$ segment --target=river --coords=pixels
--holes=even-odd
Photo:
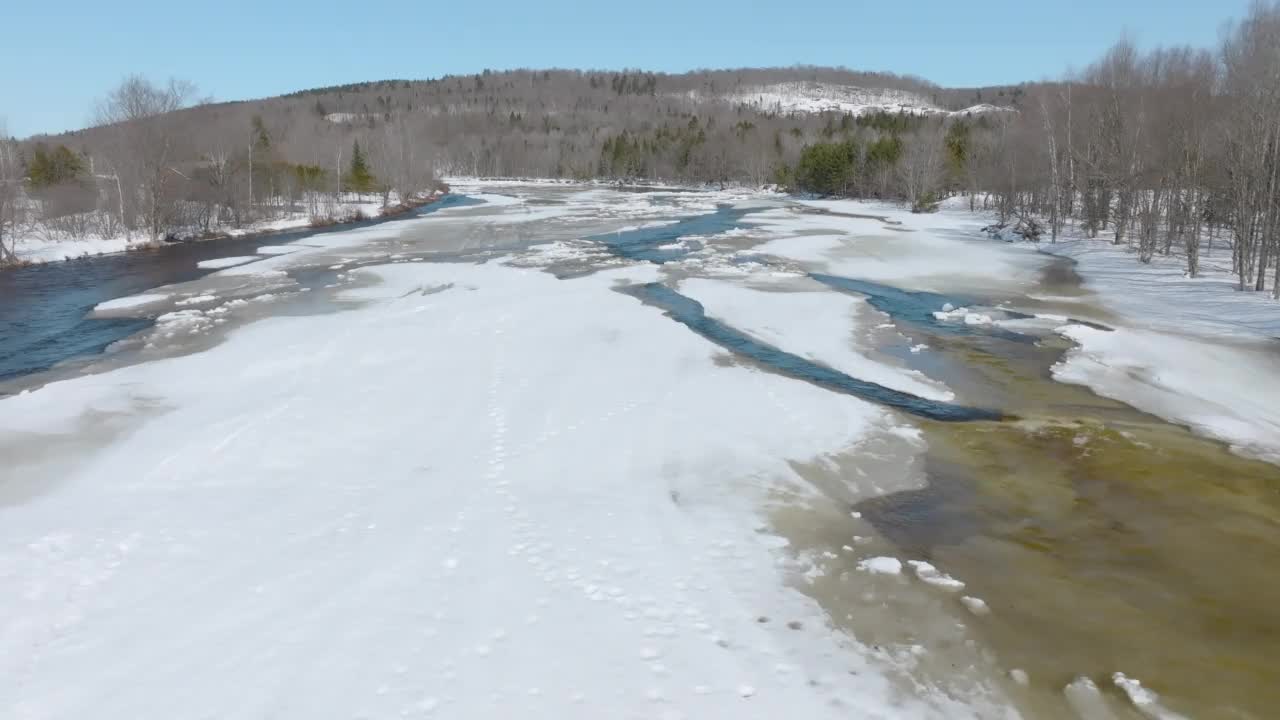
[[[47,370],[55,365],[92,356],[151,324],[144,318],[98,318],[89,314],[98,303],[158,287],[195,280],[215,271],[198,267],[201,262],[255,254],[260,247],[303,242],[325,235],[417,217],[468,202],[464,196],[450,195],[439,201],[419,207],[407,215],[341,225],[206,242],[173,243],[149,250],[87,257],[63,262],[42,263],[0,271],[0,382]]]
[[[970,701],[976,691],[1031,718],[1143,717],[1115,672],[1158,692],[1160,707],[1195,718],[1267,718],[1280,706],[1280,673],[1273,664],[1280,637],[1280,582],[1270,570],[1280,564],[1280,467],[1234,454],[1221,444],[1050,375],[1071,344],[1035,315],[1061,316],[1106,331],[1113,319],[1066,260],[992,245],[957,231],[941,240],[963,250],[1003,253],[1030,278],[1015,283],[999,273],[942,283],[932,276],[880,272],[917,231],[871,215],[845,218],[813,211],[779,196],[672,200],[672,194],[529,186],[476,188],[477,204],[449,203],[438,225],[401,217],[366,243],[325,243],[322,232],[193,245],[26,268],[0,274],[0,375],[6,393],[211,348],[232,329],[284,314],[337,313],[363,305],[340,294],[377,284],[359,268],[414,263],[488,263],[500,257],[569,282],[618,267],[655,265],[659,276],[616,287],[719,349],[726,363],[868,402],[918,434],[875,432],[851,448],[791,466],[820,500],[781,500],[768,511],[773,529],[814,569],[793,586],[821,606],[828,622],[911,670],[902,687],[918,682]],[[200,344],[167,343],[153,324],[172,302],[119,317],[92,316],[95,304],[160,287],[174,300],[227,292],[228,281],[196,266],[200,260],[253,254],[261,244],[311,246],[307,260],[283,264],[290,288],[252,287],[235,297],[282,296],[269,306],[241,305]],[[780,300],[789,295],[855,302],[853,344],[864,359],[904,375],[873,381],[788,343],[807,337],[784,328],[738,329],[725,305],[699,303],[694,279],[730,283]],[[848,237],[856,260],[840,269],[769,244],[832,234]],[[965,585],[957,593],[903,574],[868,574],[864,562],[875,555],[928,562]],[[65,440],[22,448],[24,499],[66,469],[43,458],[67,448]],[[945,305],[983,309],[1001,322],[968,324],[934,316]],[[911,391],[923,382],[949,391],[948,400]],[[415,288],[424,297],[457,291],[447,283]],[[115,440],[110,435],[83,441],[101,448]],[[519,207],[496,217],[486,208]],[[985,601],[979,613],[962,596]]]

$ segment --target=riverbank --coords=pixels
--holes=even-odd
[[[0,562],[14,591],[0,596],[1,709],[50,717],[169,717],[209,711],[222,716],[496,716],[516,706],[529,718],[594,718],[613,715],[751,719],[798,713],[807,718],[978,718],[982,710],[911,679],[910,668],[830,628],[820,606],[787,585],[795,574],[785,542],[769,529],[767,509],[777,493],[805,487],[792,466],[902,422],[870,402],[722,359],[726,352],[615,287],[661,279],[658,266],[605,253],[571,280],[546,271],[569,254],[600,246],[579,238],[624,233],[625,228],[713,210],[728,196],[653,198],[589,189],[487,196],[492,202],[443,210],[394,226],[344,232],[167,290],[187,322],[180,333],[157,328],[141,338],[168,347],[221,331],[220,343],[55,383],[0,401],[3,452]],[[268,300],[227,297],[243,284],[286,278],[310,282]],[[310,313],[289,312],[293,301],[331,304]],[[490,262],[449,262],[459,251]]]
[[[1255,386],[1258,378],[1280,378],[1280,304],[1265,293],[1237,291],[1229,271],[1229,247],[1204,248],[1199,278],[1187,278],[1176,257],[1156,257],[1151,264],[1139,263],[1135,254],[1102,238],[1087,238],[1072,227],[1056,242],[1005,242],[980,231],[994,219],[993,213],[968,211],[965,199],[957,197],[933,214],[912,214],[886,203],[834,200],[800,201],[823,210],[890,215],[921,232],[911,245],[893,244],[877,255],[847,264],[844,274],[899,283],[907,279],[917,289],[981,292],[1002,275],[1004,287],[1024,286],[1035,277],[1011,259],[1024,256],[1034,265],[1044,253],[1069,259],[1081,280],[1083,294],[1069,295],[1055,289],[1032,291],[1024,300],[1022,309],[1035,312],[1073,346],[1051,371],[1056,380],[1080,385],[1227,444],[1245,456],[1280,464],[1280,408]],[[1106,330],[1067,321],[1069,317],[1089,317],[1090,307]],[[939,256],[939,251],[956,245],[952,236],[968,243],[965,255]],[[839,252],[838,247],[809,245],[813,257]]]
[[[1108,310],[1064,260],[985,237],[981,217],[960,213],[922,216],[866,203],[835,214],[777,195],[459,183],[457,203],[400,223],[316,235],[187,281],[141,287],[103,306],[119,319],[149,322],[111,362],[1,399],[0,561],[16,591],[0,599],[1,672],[18,680],[0,691],[0,709],[43,710],[46,717],[138,717],[273,708],[290,715],[494,715],[518,702],[529,717],[590,719],[605,714],[684,717],[1061,718],[1131,717],[1170,710],[1198,717],[1262,718],[1277,700],[1267,645],[1279,625],[1266,569],[1280,563],[1279,467],[1232,455],[1222,445],[1049,374],[1073,347],[1062,328],[1147,330]],[[662,287],[663,305],[637,292]],[[182,660],[157,673],[155,656]]]
[[[313,217],[301,210],[289,213],[285,217],[199,234],[173,242],[136,239],[129,235],[106,237],[50,238],[31,233],[17,239],[14,244],[17,261],[0,265],[0,272],[9,269],[51,262],[60,262],[130,252],[153,252],[175,245],[233,240],[255,240],[307,229],[339,228],[379,219],[390,219],[437,201],[449,192],[447,184],[443,189],[402,202],[398,199],[385,204],[380,200],[365,201],[359,196],[349,197],[340,202],[335,216]]]
[[[920,423],[922,454],[886,465],[886,451],[875,445],[807,469],[817,488],[854,508],[853,519],[839,513],[789,510],[779,525],[823,569],[805,590],[861,639],[923,646],[918,672],[947,679],[981,670],[994,657],[1008,697],[1028,718],[1217,717],[1264,718],[1279,701],[1270,650],[1280,617],[1264,600],[1277,592],[1265,569],[1280,561],[1280,506],[1275,495],[1280,469],[1268,454],[1277,412],[1265,402],[1275,391],[1274,343],[1235,325],[1226,299],[1216,335],[1196,335],[1197,323],[1175,324],[1181,306],[1167,284],[1152,283],[1127,295],[1116,279],[1132,261],[1135,276],[1144,270],[1133,258],[1112,257],[1110,279],[1096,276],[1088,262],[1049,259],[1042,244],[993,242],[980,231],[987,218],[953,209],[920,216],[877,203],[817,202],[837,217],[779,217],[773,228],[791,234],[754,249],[792,260],[808,271],[865,279],[848,285],[890,316],[876,346],[950,388],[961,402],[991,402],[1020,419],[1006,422]],[[762,328],[782,347],[803,346],[824,316],[812,310]],[[911,463],[917,468],[904,489],[892,479]],[[894,491],[859,498],[868,483]],[[945,612],[965,630],[958,632],[937,616]],[[974,642],[992,654],[966,652]]]
[[[0,394],[16,390],[9,381],[69,363],[75,365],[96,364],[105,351],[155,323],[158,313],[105,319],[91,315],[97,304],[167,285],[180,284],[205,277],[222,268],[265,260],[269,253],[301,248],[308,242],[323,242],[323,238],[352,233],[379,233],[402,222],[470,202],[467,198],[448,193],[407,212],[341,226],[276,231],[262,236],[233,237],[211,242],[174,243],[149,250],[92,256],[69,262],[49,262],[10,268],[0,273]],[[261,285],[278,287],[295,285],[283,272]],[[241,293],[252,295],[259,285],[242,281]],[[18,381],[17,391],[26,384]]]

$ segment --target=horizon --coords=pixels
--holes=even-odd
[[[530,9],[505,0],[479,8],[455,8],[422,24],[386,22],[398,16],[394,5],[377,3],[358,14],[318,12],[307,14],[235,0],[216,9],[183,9],[187,15],[176,19],[155,0],[132,2],[131,22],[121,27],[116,9],[76,0],[70,9],[28,5],[17,8],[13,27],[56,27],[61,33],[52,45],[46,33],[24,32],[0,48],[0,65],[30,69],[0,75],[0,119],[12,136],[54,135],[86,128],[95,102],[127,75],[139,74],[159,82],[174,77],[195,83],[199,97],[225,103],[261,99],[314,88],[393,79],[421,80],[515,69],[636,70],[674,74],[710,69],[816,66],[914,76],[944,88],[1013,85],[1056,78],[1088,64],[1124,35],[1144,49],[1165,45],[1215,46],[1221,27],[1245,13],[1248,0],[1170,8],[1151,0],[1116,3],[1086,0],[1058,18],[1050,8],[1028,7],[1010,0],[988,0],[959,7],[934,3],[929,21],[905,20],[896,10],[866,3],[840,4],[823,0],[787,16],[767,18],[719,0],[692,8],[666,1],[647,6],[640,15],[623,15],[612,9],[581,9],[560,1]],[[231,38],[223,44],[192,43],[193,38]],[[192,23],[202,29],[196,36],[174,31]],[[627,23],[626,41],[616,42],[619,23]]]

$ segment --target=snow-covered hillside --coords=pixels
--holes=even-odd
[[[940,107],[920,95],[906,91],[886,88],[868,88],[811,82],[773,84],[749,88],[724,96],[730,101],[749,105],[768,111],[783,113],[797,112],[802,113],[837,112],[858,115],[877,112],[900,113],[919,115],[959,115],[994,112],[1012,112],[1010,109],[987,104],[981,104],[956,111],[950,111]]]

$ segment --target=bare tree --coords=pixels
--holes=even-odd
[[[166,86],[156,86],[142,76],[134,75],[126,78],[99,103],[95,118],[98,124],[107,126],[112,140],[107,155],[114,169],[123,205],[126,196],[124,184],[128,183],[135,189],[138,212],[153,242],[164,238],[174,199],[170,190],[183,175],[174,165],[181,157],[178,145],[181,133],[177,120],[169,115],[184,107],[194,93],[194,86],[187,82],[171,79]]]
[[[899,172],[906,198],[915,213],[928,209],[936,200],[936,192],[940,189],[944,167],[944,137],[941,125],[931,124],[924,127],[907,141],[899,167]]]
[[[17,143],[8,134],[6,125],[0,121],[0,265],[16,262],[15,232],[21,199],[21,184],[23,175],[17,149]]]

